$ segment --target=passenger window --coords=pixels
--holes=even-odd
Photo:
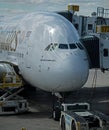
[[[59,44],[59,47],[57,48],[64,49],[68,49],[68,44]]]
[[[78,47],[74,44],[69,44],[70,49],[76,49]]]

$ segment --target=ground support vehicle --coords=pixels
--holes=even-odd
[[[53,111],[53,119],[57,121],[61,120],[60,119],[61,113],[61,111],[69,111],[74,110],[72,111],[79,109],[85,109],[83,110],[87,109],[85,110],[90,110],[90,104],[88,103],[65,103],[57,102],[57,103],[54,108]],[[78,104],[79,104],[79,105],[78,106]]]
[[[20,113],[27,112],[29,107],[28,108],[28,104],[27,100],[17,94],[19,93],[23,90],[22,86],[23,84],[22,80],[13,70],[11,66],[5,65],[5,67],[3,66],[4,68],[1,69],[1,71],[5,71],[0,75],[0,115],[7,114],[16,114]],[[7,69],[9,69],[10,70],[8,73]],[[10,69],[11,67],[11,70]]]
[[[61,127],[62,130],[109,130],[109,117],[106,115],[100,112],[96,111],[87,110],[85,109],[73,109],[75,110],[67,111],[61,111],[60,123]],[[79,107],[79,103],[77,103],[77,105],[76,104],[75,107],[76,108],[76,105],[77,107],[77,108],[81,108]]]
[[[4,101],[0,101],[0,115],[9,114],[16,114],[26,112],[28,111],[28,104],[27,100],[23,99],[18,99],[20,100],[17,99],[15,100],[10,100]]]

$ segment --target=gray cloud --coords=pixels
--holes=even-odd
[[[0,13],[2,13],[4,8],[5,13],[7,9],[7,14],[10,9],[10,12],[28,12],[40,10],[49,11],[65,10],[67,9],[67,5],[70,3],[76,4],[80,6],[80,10],[79,14],[85,15],[89,15],[94,11],[96,11],[96,9],[99,5],[100,7],[102,6],[106,8],[109,8],[108,5],[109,5],[109,1],[107,0],[90,0],[92,1],[84,0],[0,0]],[[6,5],[6,6],[4,5],[5,3]],[[2,5],[3,2],[3,7]]]

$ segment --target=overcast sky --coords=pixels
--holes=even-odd
[[[87,0],[0,0],[0,14],[18,13],[27,12],[31,12],[39,10],[44,11],[53,11],[66,10],[69,3],[73,3],[75,5],[79,5],[80,7],[79,15],[80,14],[85,15],[89,15],[93,12],[96,12],[98,6],[99,7],[109,8],[109,0],[89,0],[91,1]]]

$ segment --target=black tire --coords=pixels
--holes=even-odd
[[[74,120],[72,120],[71,129],[72,130],[76,130],[76,126]]]
[[[61,130],[65,130],[65,120],[64,116],[62,116],[61,123]]]
[[[53,118],[55,121],[59,121],[60,119],[61,111],[58,109],[57,109],[53,111]]]

